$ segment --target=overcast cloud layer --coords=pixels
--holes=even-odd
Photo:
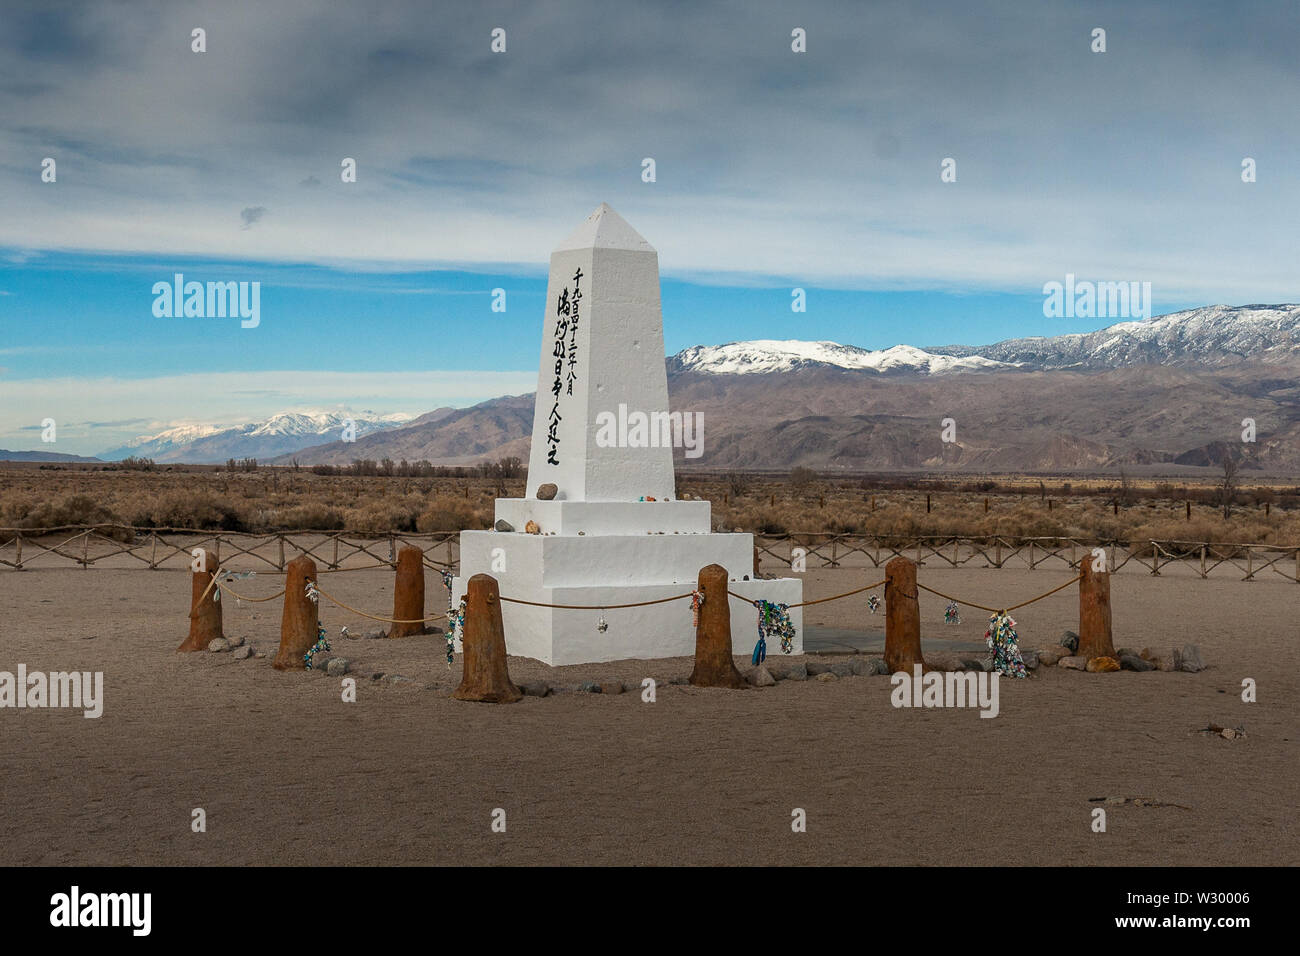
[[[1299,220],[1300,7],[1291,3],[1066,4],[625,3],[567,0],[563,3],[185,3],[6,6],[0,37],[0,247],[174,253],[335,262],[381,270],[405,263],[535,263],[600,201],[609,201],[657,245],[666,272],[764,275],[858,287],[1031,289],[1065,274],[1151,281],[1168,296],[1226,302],[1295,300]],[[1258,183],[1242,184],[1239,165],[1247,155],[1258,161]],[[358,160],[359,182],[339,182],[341,158]],[[58,161],[58,184],[40,183],[40,160]],[[958,160],[958,183],[939,182],[942,158]],[[1108,53],[1090,53],[1090,31],[1107,28]],[[206,28],[208,53],[190,52],[190,30]],[[488,50],[493,27],[507,29],[507,53]],[[791,53],[790,31],[806,28],[808,53]],[[658,182],[641,183],[642,158],[656,159]]]

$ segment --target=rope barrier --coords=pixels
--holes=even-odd
[[[393,624],[424,624],[447,617],[446,611],[430,618],[416,619],[406,619],[402,620],[372,615],[352,607],[343,602],[317,586],[316,590],[322,596],[329,599],[338,606],[362,617],[381,622]]]
[[[219,583],[216,585],[222,593],[227,593],[231,594],[241,601],[247,601],[251,603],[262,603],[277,599],[285,594],[285,589],[283,588],[275,594],[268,597],[258,598],[250,597],[241,594],[235,591],[227,585]]]
[[[694,597],[694,591],[649,601],[615,604],[585,605],[553,604],[500,596],[502,602],[552,609],[581,610],[609,610],[651,606]],[[917,582],[917,588],[960,605],[996,614],[1004,614],[1044,599],[1076,583],[1083,577],[1083,573],[1040,595],[1005,608],[994,608],[958,598]],[[368,614],[345,603],[318,587],[319,593],[340,607],[364,618],[390,624],[425,624],[448,617],[446,611],[429,618],[401,620]],[[217,581],[222,572],[219,568],[190,612],[191,619],[214,585],[224,592],[232,593],[237,599],[257,603],[273,600],[285,594],[284,589],[267,598],[253,598],[242,595]],[[872,584],[827,597],[788,605],[791,609],[826,603],[869,591],[887,584],[885,579]],[[756,606],[758,602],[728,589],[729,596]],[[334,569],[339,570],[365,570],[361,569]]]
[[[825,598],[788,605],[787,608],[795,608],[815,605],[840,599],[870,590],[884,585],[886,581],[882,580],[873,584]],[[728,590],[729,595],[738,599],[757,606],[757,602],[744,596]]]
[[[1084,576],[1080,574],[1066,582],[1038,596],[1005,608],[994,608],[959,599],[924,585],[918,582],[917,588],[961,605],[990,612],[996,614],[1004,614],[1036,602],[1045,598],[1079,581]]]
[[[665,598],[648,601],[622,604],[588,605],[568,605],[529,601],[501,596],[500,601],[524,605],[556,609],[605,610],[639,607],[661,604],[673,601],[691,598],[695,592],[686,592],[686,593]]]

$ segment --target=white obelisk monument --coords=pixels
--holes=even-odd
[[[502,602],[508,652],[554,665],[693,655],[695,639],[689,600],[624,609],[610,606],[653,600],[693,590],[701,567],[716,563],[728,569],[732,590],[748,599],[793,604],[801,602],[802,582],[796,579],[753,580],[753,535],[712,532],[709,501],[674,501],[673,422],[669,407],[656,250],[609,206],[603,203],[551,255],[526,498],[496,500],[496,517],[513,531],[464,531],[461,535],[461,571],[452,588],[458,601],[470,576],[485,571],[498,579],[501,595],[543,605],[595,605],[595,610],[576,610]],[[757,611],[746,602],[720,595],[706,595],[706,600],[731,600],[734,653],[750,656],[757,638]],[[802,654],[802,614],[796,607],[790,611],[796,634],[791,653]],[[649,429],[608,428],[609,420],[635,420],[639,412]],[[554,498],[538,499],[539,488],[555,485]],[[781,656],[779,640],[768,641],[768,656]],[[530,520],[540,533],[525,533]]]

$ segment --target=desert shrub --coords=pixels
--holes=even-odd
[[[344,512],[338,508],[316,502],[312,502],[283,509],[276,515],[273,523],[275,530],[340,530],[348,527]]]
[[[486,527],[490,523],[467,499],[446,498],[431,505],[419,515],[416,521],[416,529],[420,532],[447,532]]]
[[[162,495],[137,507],[131,515],[130,523],[138,527],[151,528],[173,527],[186,529],[239,531],[246,530],[246,523],[231,503],[207,492],[196,493],[177,491]]]
[[[419,507],[400,500],[371,502],[361,507],[348,510],[344,526],[352,530],[371,532],[410,532],[418,530]]]
[[[123,523],[121,517],[89,495],[73,494],[54,502],[23,499],[6,502],[3,509],[4,525],[25,529],[44,529],[65,526],[90,526],[113,523]]]

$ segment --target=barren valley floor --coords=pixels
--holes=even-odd
[[[555,669],[512,657],[513,679],[660,681],[653,705],[634,691],[615,696],[567,693],[501,707],[452,701],[461,659],[448,671],[440,635],[389,641],[339,639],[340,624],[358,633],[373,625],[326,603],[321,613],[336,652],[351,660],[359,678],[356,704],[340,701],[340,678],[272,670],[281,603],[225,607],[226,633],[245,637],[269,657],[235,662],[229,654],[175,654],[187,628],[190,575],[178,571],[41,569],[0,573],[0,669],[104,671],[104,716],[88,721],[77,711],[0,709],[0,864],[1069,864],[1300,864],[1295,818],[1300,795],[1300,753],[1294,644],[1300,587],[1281,578],[1253,582],[1122,571],[1112,581],[1116,646],[1164,648],[1195,642],[1210,667],[1201,673],[1088,674],[1051,668],[1024,682],[1001,681],[1001,715],[980,720],[977,710],[893,709],[885,676],[798,682],[742,691],[704,690],[665,682],[690,673],[690,660],[629,661]],[[1069,578],[1070,571],[921,568],[922,582],[985,604],[1013,603]],[[1077,592],[1072,588],[1014,614],[1026,649],[1054,644],[1077,619]],[[330,590],[349,604],[383,614],[392,605],[390,572],[332,575]],[[880,630],[884,614],[868,615],[864,595],[808,609],[808,626]],[[943,601],[922,595],[924,635],[979,642],[986,615],[965,610],[960,627],[943,625]],[[863,569],[808,572],[805,599],[838,593],[884,576]],[[1108,832],[1091,832],[1092,797],[1142,797],[1177,806],[1108,808]],[[1197,732],[1209,723],[1245,727],[1246,736],[1231,741]],[[278,578],[240,582],[249,593],[272,593]],[[1241,681],[1257,680],[1259,703],[1242,703]],[[807,833],[791,832],[793,809],[807,811]],[[207,833],[191,832],[193,809],[206,811]],[[506,809],[506,833],[491,831],[493,809]],[[371,670],[411,677],[409,684],[371,679]],[[445,592],[431,578],[429,608],[438,608]]]

